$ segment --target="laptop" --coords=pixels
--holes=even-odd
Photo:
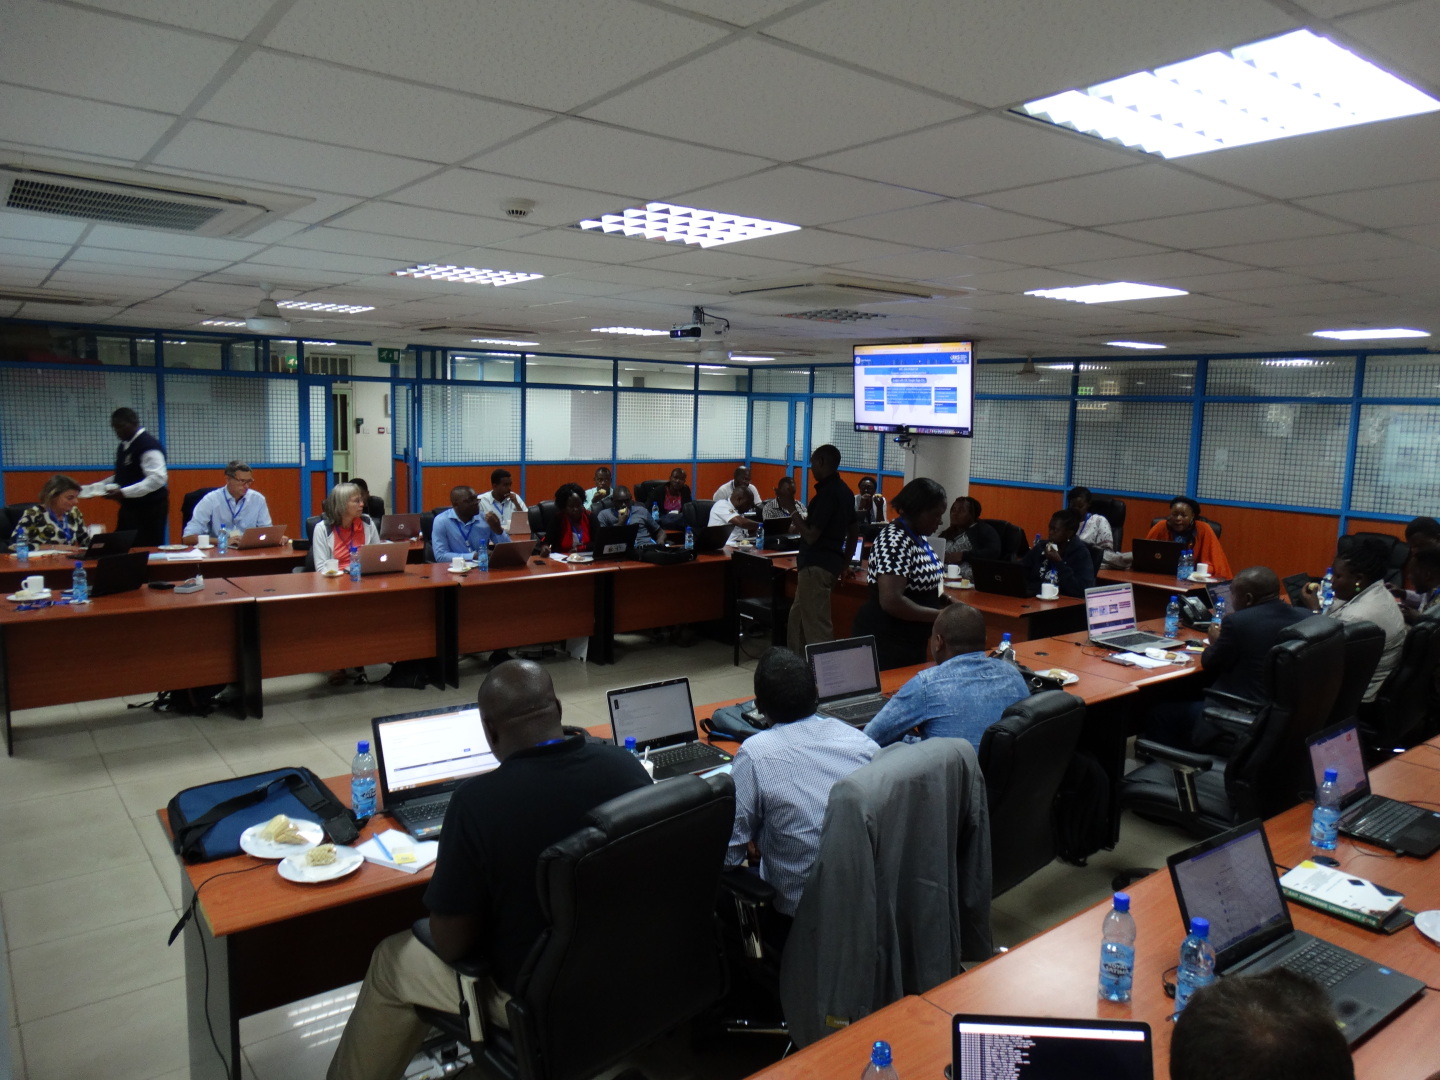
[[[1089,1020],[959,1014],[952,1017],[953,1068],[948,1072],[953,1080],[1047,1080],[1153,1080],[1153,1046],[1149,1024],[1137,1021],[1096,1019]]]
[[[398,542],[385,542],[364,545],[359,548],[360,570],[362,576],[368,575],[403,572],[409,553],[409,543],[404,541]]]
[[[1036,595],[1028,582],[1024,567],[1015,562],[999,560],[971,559],[972,581],[978,591],[994,594],[1027,598]]]
[[[1342,834],[1400,854],[1426,859],[1440,849],[1440,813],[1411,804],[1371,793],[1357,725],[1352,719],[1308,737],[1307,742],[1317,789],[1323,781],[1325,768],[1336,768],[1342,797],[1339,829]]]
[[[634,736],[637,750],[642,754],[649,749],[648,759],[654,766],[653,777],[656,782],[678,776],[705,772],[731,763],[732,756],[700,740],[696,725],[688,678],[680,677],[606,692],[615,745],[623,747],[627,736]]]
[[[94,569],[88,573],[89,593],[92,598],[141,589],[148,579],[149,554],[143,551],[103,556],[97,560]]]
[[[489,567],[493,569],[514,568],[523,567],[538,544],[535,540],[500,542],[491,547],[489,555]]]
[[[135,530],[125,530],[106,533],[97,533],[91,537],[86,554],[86,558],[98,558],[104,556],[125,554],[129,551],[137,535]]]
[[[1136,571],[1174,576],[1177,572],[1183,545],[1178,542],[1133,538],[1132,543],[1132,552],[1133,556],[1132,569]]]
[[[1104,647],[1124,651],[1142,650],[1148,648],[1170,648],[1183,644],[1180,640],[1138,630],[1132,584],[1122,583],[1085,590],[1086,619],[1089,642]]]
[[[713,552],[722,550],[728,541],[734,527],[728,524],[714,525],[694,530],[694,549],[698,552]]]
[[[640,527],[638,523],[597,527],[592,538],[592,547],[596,561],[634,559],[636,542]]]
[[[287,525],[281,524],[272,526],[254,527],[245,529],[240,537],[234,541],[232,546],[236,549],[264,548],[280,546],[284,543]]]
[[[1167,858],[1184,928],[1194,916],[1210,920],[1210,941],[1217,954],[1216,971],[1221,977],[1258,973],[1282,966],[1312,979],[1325,988],[1336,1011],[1337,1023],[1349,1044],[1354,1044],[1422,993],[1425,983],[1294,928],[1262,824],[1254,819]]]
[[[880,675],[874,637],[869,635],[814,644],[806,644],[805,655],[816,681],[819,702],[817,713],[835,718],[857,727],[864,727],[880,710],[887,700],[880,692]]]
[[[376,756],[382,805],[415,839],[432,839],[440,833],[452,793],[466,779],[492,770],[500,764],[488,744],[477,707],[472,703],[372,718],[373,744]]]
[[[766,531],[760,549],[765,551],[783,553],[798,551],[800,535],[781,532],[778,528],[772,532],[767,524]]]
[[[420,514],[392,514],[382,517],[379,533],[381,540],[392,542],[418,540],[422,535]]]

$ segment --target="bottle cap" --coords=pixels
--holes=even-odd
[[[370,749],[370,745],[368,740],[359,740],[357,744],[357,752],[360,754],[364,754],[368,753]]]
[[[1130,895],[1124,892],[1116,892],[1113,896],[1113,907],[1115,911],[1128,912],[1130,907]]]
[[[76,570],[83,569],[83,560],[76,560],[74,564]]]
[[[625,749],[633,751],[636,747],[636,736],[625,736]]]
[[[1338,779],[1338,771],[1334,768],[1325,768],[1323,776],[1323,782],[1328,783],[1335,783]]]
[[[1011,634],[1008,632],[1004,632],[1002,635],[1002,642],[1007,642],[1011,641]]]
[[[1178,596],[1173,594],[1170,597],[1170,602],[1174,603],[1178,603]]]
[[[872,1045],[871,1063],[878,1067],[889,1067],[892,1063],[892,1051],[889,1043],[883,1040],[878,1040]]]
[[[1197,916],[1191,919],[1190,929],[1192,935],[1208,939],[1210,924],[1207,918]]]

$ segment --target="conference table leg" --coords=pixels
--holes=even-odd
[[[9,686],[9,651],[6,631],[4,627],[0,627],[0,707],[3,707],[4,717],[4,736],[7,756],[13,756],[13,737],[11,717]]]
[[[239,706],[241,718],[263,718],[263,687],[261,675],[261,656],[259,622],[257,605],[252,603],[239,606],[237,610],[237,633],[239,648],[238,662],[240,694]]]
[[[599,665],[612,665],[615,661],[614,638],[614,586],[615,574],[596,575],[593,594],[594,618],[594,632],[591,637],[587,656],[590,661]]]
[[[184,940],[187,997],[187,1024],[191,1080],[242,1080],[239,1017],[235,1012],[230,957],[231,938],[214,938],[202,916],[197,913],[186,926]],[[184,909],[188,910],[194,898],[194,890],[182,867],[180,873]],[[276,956],[277,965],[283,961]]]

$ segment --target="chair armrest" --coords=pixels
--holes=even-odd
[[[1257,715],[1264,707],[1264,703],[1210,689],[1205,691],[1205,703],[1203,714],[1206,719],[1234,735],[1242,735],[1252,726]]]
[[[737,903],[754,907],[772,905],[776,894],[775,888],[752,869],[742,866],[734,866],[723,869],[720,879],[721,886],[733,896]]]
[[[1154,759],[1173,769],[1178,769],[1190,772],[1207,772],[1213,767],[1214,761],[1211,757],[1182,750],[1163,744],[1143,739],[1136,739],[1136,751],[1142,751]]]
[[[1264,707],[1264,702],[1246,698],[1216,690],[1208,687],[1204,692],[1205,701],[1218,707],[1252,715],[1259,713]]]
[[[459,974],[473,978],[482,978],[490,974],[490,967],[483,957],[452,962],[446,961],[448,965]],[[412,934],[420,943],[437,956],[441,956],[432,935],[429,917],[414,921],[412,925]]]

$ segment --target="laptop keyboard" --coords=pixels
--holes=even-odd
[[[1347,830],[1360,836],[1388,840],[1424,814],[1423,810],[1405,803],[1394,801],[1384,801],[1347,825]]]
[[[825,715],[834,717],[845,721],[856,721],[870,718],[884,705],[883,701],[873,701],[866,701],[854,702],[847,705],[822,705],[819,711]]]
[[[1311,979],[1328,989],[1350,975],[1367,967],[1369,962],[1357,955],[1341,949],[1320,940],[1311,940],[1298,951],[1283,961],[1279,966]]]
[[[720,752],[708,744],[696,741],[660,751],[652,751],[649,755],[649,760],[657,767],[669,768],[681,766],[693,762],[714,759],[721,756]]]
[[[451,798],[447,795],[443,797],[406,803],[402,809],[409,824],[417,828],[443,822]]]
[[[1104,637],[1104,644],[1111,647],[1118,647],[1124,649],[1130,649],[1143,646],[1153,646],[1159,640],[1165,640],[1148,633],[1138,632],[1131,634],[1113,637]]]

